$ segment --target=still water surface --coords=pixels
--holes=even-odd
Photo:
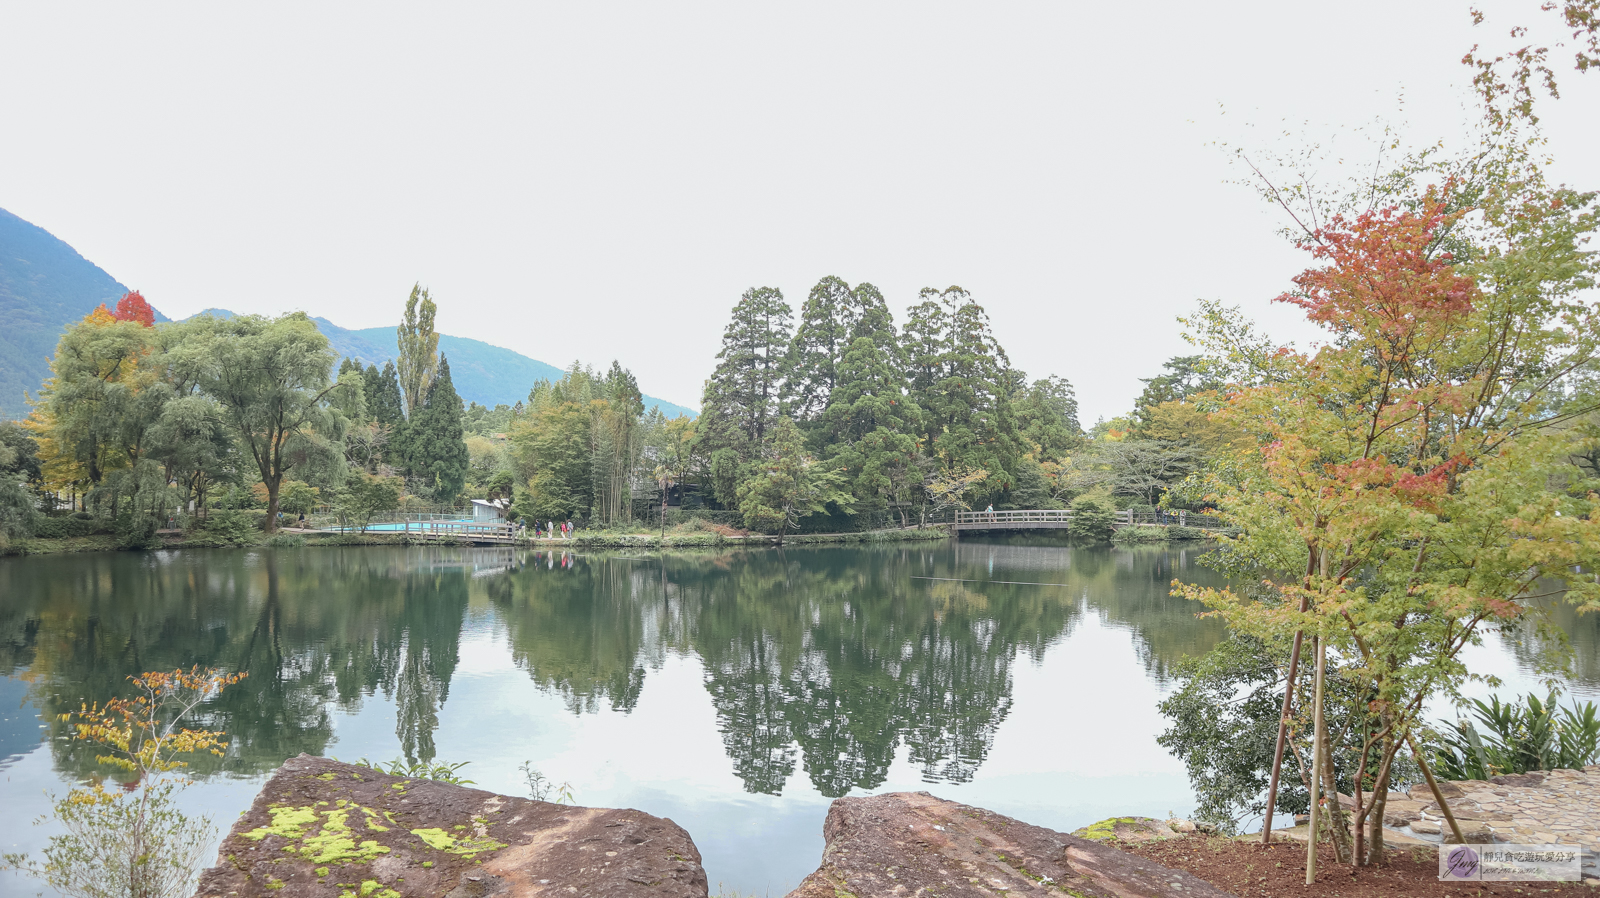
[[[66,740],[54,714],[114,695],[132,673],[200,664],[250,674],[207,709],[204,724],[231,734],[230,755],[193,768],[200,780],[184,800],[225,827],[251,800],[269,771],[296,753],[388,760],[397,756],[471,762],[463,772],[484,789],[525,795],[520,765],[528,761],[586,805],[636,807],[677,821],[695,837],[713,887],[782,896],[819,862],[826,805],[837,796],[919,788],[1065,831],[1114,814],[1183,815],[1193,804],[1183,768],[1154,742],[1165,725],[1156,709],[1177,660],[1215,645],[1224,629],[1167,592],[1171,580],[1218,582],[1193,548],[1069,548],[1042,537],[866,548],[823,548],[653,555],[513,552],[505,549],[327,548],[53,556],[0,561],[0,846],[36,853],[52,830],[28,822],[49,810],[46,794],[96,772],[93,752]],[[1509,680],[1501,693],[1534,688],[1528,662],[1546,647],[1516,635],[1492,636],[1473,662]],[[1573,692],[1600,696],[1600,621],[1563,614],[1579,658]],[[0,895],[35,895],[37,884],[0,873]]]

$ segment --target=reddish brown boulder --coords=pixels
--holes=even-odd
[[[584,896],[588,898],[705,898],[709,892],[699,853],[687,832],[670,821],[635,810],[592,809],[516,798],[438,782],[385,775],[368,768],[302,755],[289,761],[272,776],[220,846],[218,865],[202,875],[195,898],[519,898],[537,895]]]
[[[832,804],[824,826],[826,844],[822,864],[788,898],[878,898],[938,895],[942,898],[1070,895],[1092,898],[1234,898],[1187,872],[1177,871],[1097,842],[1030,825],[986,810],[941,800],[923,792],[839,799]]]

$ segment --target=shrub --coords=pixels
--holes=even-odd
[[[37,517],[34,521],[33,534],[36,538],[47,539],[62,539],[84,537],[109,532],[110,528],[107,522],[96,520],[85,514],[80,513],[69,517]]]
[[[1200,528],[1174,525],[1167,528],[1168,538],[1171,540],[1195,540],[1207,538],[1206,532]]]
[[[1069,532],[1072,536],[1090,542],[1101,543],[1111,540],[1113,531],[1114,512],[1096,500],[1087,498],[1080,498],[1072,504],[1072,518]]]
[[[255,520],[258,515],[236,510],[223,510],[212,512],[199,526],[198,541],[208,545],[219,546],[241,546],[253,543],[258,534],[260,526]]]
[[[1472,712],[1484,728],[1481,732],[1471,720],[1464,719],[1426,734],[1425,742],[1438,770],[1444,778],[1486,780],[1497,775],[1526,773],[1533,770],[1576,769],[1600,762],[1600,716],[1591,701],[1568,709],[1557,706],[1559,690],[1552,690],[1542,702],[1535,694],[1503,705],[1495,695],[1487,702],[1471,700]]]

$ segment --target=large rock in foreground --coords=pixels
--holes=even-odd
[[[253,896],[260,898],[520,898],[526,896],[705,898],[709,890],[699,854],[688,833],[671,821],[633,810],[590,809],[522,799],[426,780],[389,776],[367,768],[301,755],[277,770],[220,846],[218,865],[202,874],[196,897]]]
[[[1097,898],[1229,898],[1233,896],[1186,872],[1177,871],[1097,842],[1030,825],[989,811],[938,799],[924,792],[839,799],[832,804],[824,826],[826,844],[822,864],[788,898],[926,896],[983,898],[1061,895]]]

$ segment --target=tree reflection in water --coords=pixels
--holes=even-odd
[[[816,790],[829,797],[881,785],[901,748],[928,782],[967,782],[983,763],[1011,707],[1014,663],[1038,660],[1087,613],[1130,632],[1150,674],[1160,678],[1179,657],[1209,649],[1222,630],[1166,594],[1171,578],[1206,579],[1189,554],[1162,548],[1112,552],[1014,542],[687,553],[669,555],[512,553],[506,550],[366,548],[162,553],[32,558],[0,563],[0,672],[25,677],[48,722],[66,708],[116,695],[131,673],[201,664],[250,674],[202,711],[200,726],[228,731],[234,744],[226,759],[196,765],[195,774],[260,774],[299,752],[322,754],[332,738],[332,713],[380,693],[396,703],[396,733],[408,760],[433,761],[435,732],[457,668],[468,605],[489,609],[510,647],[511,660],[576,715],[633,710],[649,672],[671,655],[698,657],[732,768],[749,791],[779,795],[799,765]],[[59,739],[51,741],[58,769],[77,777],[97,770],[92,753]],[[1063,691],[1094,684],[1062,683]]]

